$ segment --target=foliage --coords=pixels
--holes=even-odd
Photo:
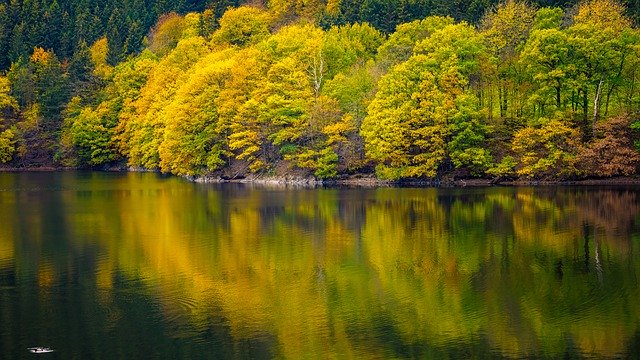
[[[1,132],[0,133],[0,163],[5,163],[11,160],[15,151],[15,147],[14,134],[10,128]]]
[[[594,130],[595,136],[590,142],[581,147],[577,157],[577,167],[583,173],[602,177],[623,176],[629,176],[636,173],[640,164],[640,154],[634,147],[634,141],[639,137],[629,131],[631,119],[628,115],[624,114],[606,120],[597,124]]]
[[[470,77],[477,69],[483,52],[482,39],[466,24],[445,26],[417,44],[412,57],[407,61],[395,67],[380,80],[378,92],[368,108],[369,115],[365,118],[361,130],[368,156],[378,162],[377,172],[382,177],[392,179],[408,177],[435,177],[439,168],[449,160],[457,167],[468,166],[482,170],[490,163],[491,157],[482,147],[486,130],[479,119],[478,106],[473,94],[466,91]]]
[[[221,122],[218,113],[217,98],[226,81],[230,74],[230,69],[236,62],[231,51],[215,53],[203,58],[195,67],[197,70],[191,73],[189,77],[177,91],[173,99],[161,113],[166,123],[163,142],[158,147],[161,171],[182,175],[195,175],[215,170],[225,164],[225,158],[229,155],[226,136],[228,131],[227,125]]]
[[[270,33],[268,27],[271,21],[270,14],[260,9],[249,6],[244,6],[226,11],[220,20],[220,27],[213,35],[214,40],[221,43],[227,43],[238,46],[244,46],[255,43],[264,38]]]
[[[579,141],[579,133],[561,120],[554,120],[542,121],[542,125],[535,127],[527,127],[520,130],[514,135],[511,148],[520,163],[516,168],[516,173],[521,176],[532,178],[557,177],[564,178],[575,175],[576,152]]]

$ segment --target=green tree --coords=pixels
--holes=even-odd
[[[125,55],[125,43],[127,36],[127,24],[123,15],[117,6],[110,15],[107,25],[107,31],[106,36],[108,40],[108,52],[107,60],[110,65],[115,65],[124,59]]]
[[[362,125],[361,132],[364,139],[367,156],[378,163],[377,172],[382,178],[393,179],[419,177],[435,177],[440,167],[451,161],[456,167],[468,166],[479,171],[489,165],[491,158],[483,147],[486,130],[481,121],[477,101],[468,90],[469,77],[477,71],[483,52],[482,39],[469,24],[449,25],[434,33],[416,46],[414,55],[407,61],[395,67],[380,80],[378,92],[368,108],[368,114]]]
[[[84,41],[80,41],[76,50],[69,63],[68,69],[69,79],[72,89],[73,96],[80,96],[81,98],[88,99],[92,97],[97,91],[98,79],[95,73],[95,66],[92,60],[90,49]]]
[[[408,60],[412,54],[416,43],[426,38],[435,32],[449,25],[453,24],[453,19],[449,17],[430,16],[422,20],[416,20],[411,22],[398,25],[395,32],[389,35],[388,39],[378,48],[377,60],[386,70],[392,66]]]
[[[612,94],[621,83],[621,78],[628,58],[633,53],[633,49],[638,43],[638,36],[631,28],[631,22],[625,15],[625,10],[623,6],[613,0],[592,1],[583,2],[579,7],[574,19],[573,25],[567,29],[570,42],[574,51],[578,74],[577,83],[583,97],[582,103],[584,130],[588,138],[592,136],[597,122],[602,116],[602,103],[606,102],[607,109]],[[592,119],[589,123],[589,104],[592,104]]]
[[[524,45],[534,22],[535,12],[527,3],[510,0],[499,5],[492,11],[484,16],[480,26],[488,48],[494,60],[492,72],[484,75],[491,84],[485,96],[490,116],[493,114],[494,94],[497,90],[497,99],[500,118],[504,119],[508,115],[512,118],[519,117],[523,114],[518,110],[524,106],[522,99],[517,96],[523,93],[521,74],[522,70],[518,61],[520,48]]]

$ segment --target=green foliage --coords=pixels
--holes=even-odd
[[[80,164],[93,166],[107,164],[119,158],[113,141],[114,135],[114,122],[113,116],[118,112],[108,108],[109,103],[103,103],[95,109],[87,107],[80,110],[79,113],[73,115],[66,119],[70,140]]]
[[[333,27],[324,34],[324,42],[322,46],[322,56],[326,57],[327,67],[327,78],[331,79],[337,74],[346,70],[358,62],[365,62],[372,58],[383,40],[383,36],[379,31],[367,24],[359,24],[355,24],[338,27]]]
[[[380,80],[378,92],[368,108],[369,115],[364,120],[361,131],[369,158],[379,163],[377,169],[379,176],[391,179],[410,177],[435,177],[440,167],[449,159],[456,167],[469,166],[478,172],[485,169],[491,161],[491,157],[483,147],[485,132],[484,126],[479,119],[478,106],[473,94],[466,91],[469,76],[477,70],[480,58],[483,54],[482,38],[467,24],[445,26],[417,44],[414,55],[407,61],[395,67]]]
[[[397,27],[395,32],[391,34],[387,40],[382,44],[378,50],[378,62],[387,68],[405,61],[413,54],[413,49],[418,42],[426,38],[435,32],[445,27],[454,23],[453,19],[449,17],[432,16],[424,19],[402,24]]]

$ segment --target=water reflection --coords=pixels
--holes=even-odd
[[[265,189],[251,186],[201,185],[152,174],[65,173],[0,174],[0,357],[21,358],[25,349],[40,344],[54,348],[60,357],[126,358],[367,358],[624,357],[637,353],[640,342],[639,239],[640,192],[632,188],[569,188],[565,187],[454,189]]]

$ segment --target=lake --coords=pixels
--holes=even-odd
[[[640,187],[559,187],[417,188],[317,188],[273,187],[244,184],[195,184],[179,178],[147,173],[54,172],[46,173],[0,173],[0,359],[34,358],[67,359],[251,359],[530,358],[626,358],[640,355]],[[30,354],[30,347],[46,347],[55,351],[47,354]]]

